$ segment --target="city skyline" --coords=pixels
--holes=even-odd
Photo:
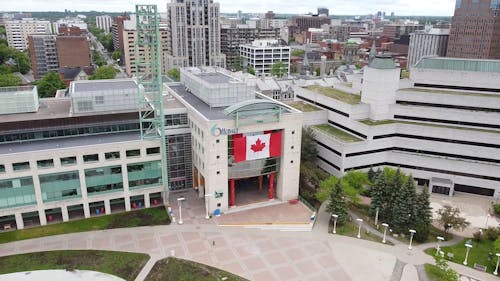
[[[337,15],[358,15],[373,14],[379,11],[384,11],[389,15],[392,11],[397,15],[404,15],[413,16],[417,15],[436,16],[452,16],[454,12],[455,0],[436,1],[428,0],[417,1],[403,0],[370,0],[366,1],[356,0],[338,0],[321,3],[315,2],[292,0],[285,1],[281,0],[261,1],[244,0],[238,1],[218,0],[221,6],[221,13],[234,13],[240,10],[246,13],[264,13],[270,9],[278,13],[305,14],[311,12],[315,12],[318,6],[324,6],[330,9],[330,14]],[[94,0],[87,0],[69,3],[66,1],[57,2],[45,0],[29,0],[20,2],[11,2],[8,6],[4,6],[4,11],[63,11],[66,9],[74,11],[88,11],[95,10],[109,12],[134,11],[134,4],[155,4],[159,6],[160,12],[166,12],[166,4],[171,1],[159,0],[146,1],[136,0],[127,0],[123,1],[117,0],[100,1]]]

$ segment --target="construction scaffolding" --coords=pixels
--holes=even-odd
[[[135,43],[135,59],[136,74],[138,89],[139,120],[140,122],[141,138],[150,140],[153,139],[161,141],[162,158],[162,182],[165,188],[164,203],[168,203],[169,191],[169,183],[167,169],[165,122],[163,110],[163,95],[161,69],[161,38],[159,30],[160,17],[158,13],[156,5],[136,5],[136,17],[137,39]]]

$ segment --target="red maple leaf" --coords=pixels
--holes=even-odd
[[[263,143],[259,137],[256,142],[256,143],[251,145],[251,150],[255,152],[254,153],[262,151],[266,146],[266,144],[264,142]]]

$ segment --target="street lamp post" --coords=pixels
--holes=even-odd
[[[498,269],[500,261],[500,253],[496,253],[497,259],[496,267],[494,272],[493,273],[494,275],[498,275]]]
[[[412,247],[412,243],[413,237],[416,232],[416,230],[411,229],[409,230],[410,234],[410,240],[408,249],[410,249],[411,251]]]
[[[208,201],[210,196],[211,198],[212,194],[206,194],[204,195],[205,199],[205,203],[206,213],[205,219],[209,220],[208,219],[210,218],[209,213],[209,206]]]
[[[359,225],[358,230],[357,238],[359,238],[357,239],[361,238],[360,231],[361,233],[361,227],[363,222],[364,221],[360,218],[357,219]]]
[[[333,234],[336,234],[336,227],[338,216],[339,215],[333,214],[331,215],[334,220],[333,230]]]
[[[472,245],[467,243],[465,244],[466,248],[466,254],[465,259],[463,263],[463,265],[467,265],[467,263],[469,252],[472,247]]]
[[[177,199],[178,203],[179,211],[179,219],[178,224],[183,224],[182,217],[182,201],[186,200],[185,199],[184,197],[181,197]]]
[[[374,222],[376,227],[377,227],[378,230],[378,225],[379,211],[379,207],[377,207],[376,210],[375,218],[375,222]]]
[[[385,228],[384,231],[382,243],[384,243],[385,245],[386,241],[386,233],[389,225],[386,223],[382,223],[382,226]]]
[[[488,213],[486,218],[485,227],[486,231],[488,228],[488,223],[490,216],[490,214]]]
[[[444,237],[438,236],[437,237],[437,242],[436,251],[436,255],[439,253],[440,249],[440,241],[444,241]]]

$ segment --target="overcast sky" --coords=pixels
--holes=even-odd
[[[302,13],[315,12],[318,6],[324,6],[330,9],[330,14],[347,15],[357,15],[372,14],[378,11],[386,11],[387,15],[394,11],[398,15],[420,15],[443,16],[452,16],[454,11],[454,6],[455,0],[323,0],[321,1],[313,0],[215,0],[221,4],[221,11],[225,13],[231,13],[240,10],[244,12],[261,13],[272,10],[276,13]],[[75,0],[71,1],[63,0],[0,0],[2,3],[0,9],[6,11],[64,11],[65,9],[83,11],[88,11],[92,10],[116,12],[127,11],[133,11],[135,4],[158,4],[160,12],[166,11],[166,3],[171,0]]]

